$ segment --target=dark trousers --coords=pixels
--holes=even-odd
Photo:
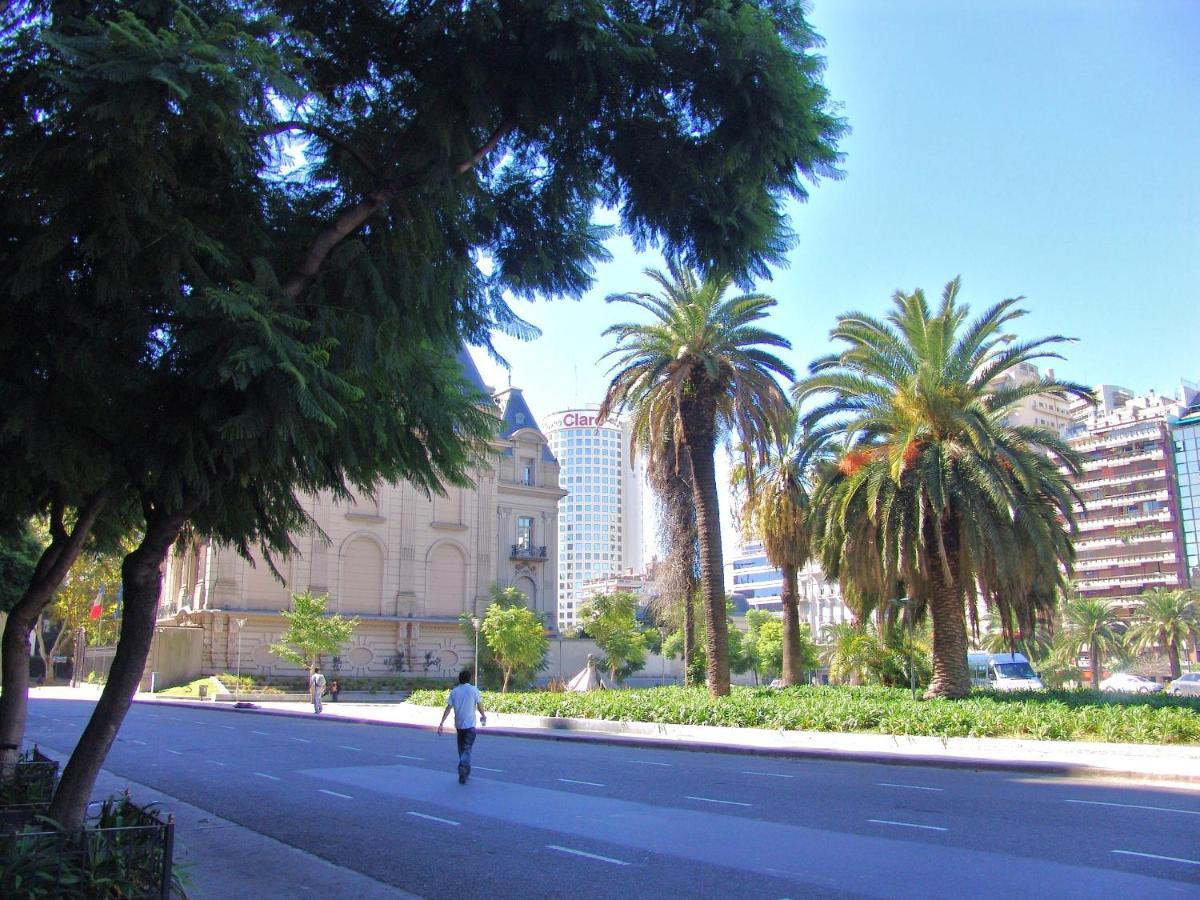
[[[468,728],[466,729],[456,729],[457,746],[459,755],[459,765],[465,766],[469,772],[471,762],[471,752],[476,736],[476,728]]]

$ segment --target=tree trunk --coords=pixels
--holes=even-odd
[[[68,830],[78,830],[82,825],[95,781],[126,714],[143,675],[154,632],[160,589],[160,568],[187,517],[184,512],[165,514],[147,512],[146,533],[140,545],[122,563],[124,602],[119,641],[106,684],[94,711],[64,771],[48,814]]]
[[[958,531],[956,523],[951,520],[943,525],[943,542],[948,569],[942,559],[935,536],[930,540],[931,527],[926,529],[926,547],[931,563],[929,610],[933,630],[932,653],[932,679],[924,698],[960,698],[968,695],[971,687],[970,675],[967,663],[967,633],[963,602],[958,591]]]
[[[29,639],[31,631],[82,550],[96,519],[108,500],[109,492],[101,491],[88,500],[79,510],[73,529],[68,533],[62,523],[63,512],[62,506],[56,506],[51,515],[52,540],[41,556],[28,586],[20,599],[9,612],[2,639],[2,666],[0,676],[0,781],[6,781],[14,771],[26,725],[29,679]]]
[[[685,440],[692,466],[694,498],[697,510],[697,529],[700,553],[701,581],[705,603],[708,687],[711,695],[715,697],[727,695],[730,690],[730,676],[722,545],[714,459],[715,443],[710,418],[686,407],[703,405],[694,401],[681,403],[681,415],[684,424]]]
[[[800,636],[798,602],[798,566],[785,564],[782,568],[783,582],[781,592],[781,599],[783,614],[783,647],[782,680],[786,686],[804,683],[804,665],[800,647]]]
[[[502,690],[502,694],[507,692],[507,687],[511,673],[512,669],[505,668],[503,671]]]
[[[695,650],[695,631],[694,598],[690,590],[684,598],[683,649],[684,686],[689,686],[691,682],[691,663]]]
[[[1167,655],[1170,666],[1170,671],[1172,680],[1179,678],[1181,675],[1181,666],[1179,656],[1179,648],[1178,643],[1174,640],[1168,640],[1166,644]]]
[[[1097,691],[1100,691],[1101,672],[1102,672],[1099,647],[1097,642],[1093,640],[1090,645],[1090,663],[1092,688]]]

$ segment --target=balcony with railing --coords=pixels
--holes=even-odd
[[[535,546],[518,543],[511,546],[510,559],[521,560],[544,561],[547,559],[547,546]]]

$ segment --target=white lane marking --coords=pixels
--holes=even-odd
[[[1091,805],[1096,805],[1156,811],[1175,813],[1200,816],[1200,811],[1179,809],[1175,808],[1166,808],[1154,806],[1129,804],[1099,801],[1077,800],[1068,799],[1064,801],[1068,803]]]
[[[146,746],[147,742],[135,739],[130,739],[130,743]]]
[[[169,717],[171,721],[181,722],[184,720],[183,719],[179,717],[175,717],[171,716],[173,717]]]
[[[623,866],[629,865],[629,863],[621,860],[557,845],[547,845],[548,848],[554,850],[591,859],[595,860]]]
[[[773,777],[782,778],[794,778],[795,776],[787,774],[783,774],[767,772],[744,771],[740,774],[755,776]]]
[[[304,739],[292,737],[291,740],[298,742],[307,743],[311,743],[311,741],[307,739]]]
[[[560,782],[584,785],[602,787],[606,786],[604,784],[587,781],[563,778],[556,779]]]
[[[225,767],[227,764],[219,761],[213,760],[208,760],[209,763],[219,766]]]
[[[423,757],[416,756],[412,756],[400,754],[396,754],[395,758],[409,759],[412,760],[423,761]]]
[[[640,760],[628,760],[629,764],[646,765],[664,767],[671,767],[671,764],[660,762]]]
[[[259,772],[254,772],[253,774],[259,777],[265,778],[271,780],[279,781],[281,779],[279,777]]]
[[[1112,854],[1120,854],[1181,863],[1200,866],[1200,861],[1182,858],[1124,850],[1111,850]]]
[[[745,807],[749,807],[753,805],[745,802],[722,800],[689,795],[685,795],[686,799],[696,800],[697,801],[721,804],[730,805],[735,805]]]
[[[889,820],[869,819],[868,821],[874,823],[936,831],[945,832],[949,830],[945,827],[924,825],[920,824]]]
[[[479,765],[475,765],[471,768],[479,770],[499,773],[503,771],[502,770]]]
[[[262,735],[267,737],[268,733],[260,731],[255,731],[250,732],[253,734]]]
[[[234,726],[226,725],[223,724],[219,727],[229,730],[234,730]],[[205,723],[200,723],[203,724]]]
[[[167,752],[171,753],[175,755],[183,755],[182,752],[174,750],[169,748],[165,748]]]
[[[358,752],[362,752],[360,748],[344,745],[338,745],[340,749],[345,749]]]
[[[896,783],[878,783],[879,786],[935,792],[944,792],[944,788],[922,786]]]
[[[352,796],[337,792],[324,789],[317,789],[322,793],[330,795],[339,797],[345,799],[354,799]]]
[[[157,714],[151,714],[147,713],[145,717],[154,718],[159,718],[161,717]]]
[[[208,723],[201,720],[189,720],[190,723],[195,724],[199,724],[203,725]]]
[[[407,811],[408,815],[442,823],[454,826],[458,826],[462,823],[453,820],[425,814],[414,811]]]

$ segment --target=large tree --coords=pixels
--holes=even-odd
[[[794,409],[790,407],[773,427],[763,453],[748,466],[736,465],[732,474],[735,488],[744,495],[741,511],[743,529],[748,539],[761,540],[768,562],[782,571],[781,599],[783,618],[783,644],[782,679],[786,686],[803,683],[805,668],[798,604],[798,578],[800,570],[812,556],[810,521],[810,461],[812,456]]]
[[[600,417],[630,409],[634,432],[648,434],[660,441],[668,439],[687,452],[692,471],[702,585],[704,596],[709,688],[714,697],[729,693],[729,666],[722,549],[715,463],[717,441],[736,435],[749,455],[760,453],[770,438],[772,423],[786,412],[787,399],[774,377],[792,378],[792,369],[765,348],[788,348],[789,342],[759,325],[777,301],[759,293],[727,296],[733,280],[727,276],[702,277],[674,262],[665,271],[647,270],[646,274],[658,285],[659,293],[640,292],[612,295],[606,300],[632,304],[651,314],[650,322],[624,322],[609,327],[603,334],[617,337],[617,346],[605,356],[616,356],[615,372],[600,410]]]
[[[971,690],[966,661],[968,616],[976,623],[979,596],[994,607],[1005,628],[1032,632],[1039,612],[1051,607],[1073,562],[1074,493],[1063,472],[1079,473],[1078,457],[1052,430],[1006,422],[1018,402],[1039,395],[1089,397],[1086,388],[1050,376],[1001,382],[1002,377],[1024,363],[1059,356],[1046,348],[1066,340],[1057,336],[1021,342],[1008,333],[1012,322],[1023,314],[1018,299],[1002,300],[968,323],[968,308],[958,301],[959,279],[948,283],[935,310],[921,291],[897,292],[886,320],[856,312],[839,316],[831,338],[845,348],[812,363],[810,373],[793,387],[798,403],[816,402],[804,418],[818,440],[840,440],[843,454],[814,494],[815,531],[827,573],[854,573],[863,592],[887,598],[897,581],[903,582],[915,605],[927,608],[933,627],[933,677],[926,696],[961,697]]]
[[[591,222],[596,206],[611,204],[634,239],[705,267],[759,274],[787,248],[782,202],[836,164],[840,124],[819,81],[822,63],[799,4],[662,3],[354,5],[302,0],[247,5],[226,0],[71,3],[11,3],[1,15],[0,144],[0,452],[20,463],[5,469],[0,493],[23,493],[21,506],[57,510],[55,540],[35,578],[42,606],[107,503],[139,510],[143,542],[123,563],[125,615],[109,684],[65,772],[51,814],[75,826],[141,673],[153,630],[161,559],[186,526],[216,540],[286,552],[306,522],[296,491],[367,489],[377,480],[406,478],[425,491],[466,479],[490,425],[452,363],[460,342],[487,344],[493,329],[532,335],[504,299],[585,292],[606,233]]]

